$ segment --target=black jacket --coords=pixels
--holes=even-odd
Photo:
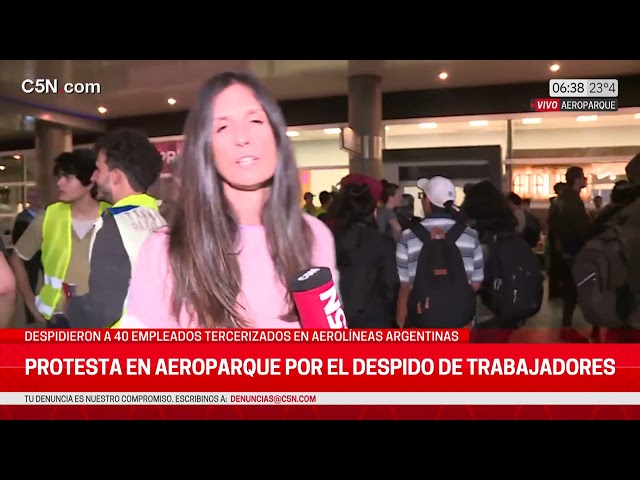
[[[85,295],[72,298],[67,307],[66,316],[71,328],[108,328],[120,319],[127,294],[131,275],[131,263],[123,242],[118,226],[113,215],[105,215],[102,227],[97,233],[94,241],[90,263],[89,292]]]
[[[395,310],[399,281],[395,257],[395,243],[392,238],[379,232],[375,226],[358,224],[342,232],[338,232],[335,237],[337,261],[337,266],[340,273],[340,288],[344,310],[350,328],[391,328],[394,324]]]

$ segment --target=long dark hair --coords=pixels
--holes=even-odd
[[[287,127],[281,109],[262,83],[253,75],[246,73],[225,72],[212,77],[201,88],[187,118],[184,131],[185,141],[182,155],[175,165],[177,192],[176,204],[181,211],[175,217],[170,233],[169,256],[174,278],[173,313],[177,318],[184,306],[202,327],[223,327],[232,328],[249,326],[242,312],[238,310],[237,298],[241,288],[241,276],[237,258],[239,246],[239,225],[232,206],[224,195],[222,178],[216,170],[212,147],[212,124],[214,99],[230,85],[239,84],[252,90],[265,112],[275,137],[278,150],[278,160],[269,197],[262,210],[261,217],[274,267],[283,285],[302,270],[309,267],[313,236],[299,206],[301,191],[298,170],[290,143],[286,133]]]
[[[375,217],[376,201],[368,185],[357,183],[351,183],[341,187],[330,207],[330,215],[333,219],[333,230],[335,234],[342,232],[357,224],[363,224],[371,226],[376,226]]]
[[[399,188],[397,184],[390,183],[385,179],[381,180],[382,187],[381,202],[386,205],[386,204],[391,197],[395,196]]]
[[[478,230],[508,231],[516,227],[517,222],[506,197],[492,182],[485,180],[474,185],[467,193],[463,205],[463,212],[468,219],[473,221]]]

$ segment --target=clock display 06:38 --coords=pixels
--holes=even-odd
[[[613,79],[552,79],[549,83],[549,96],[557,98],[568,97],[618,97],[618,81]]]

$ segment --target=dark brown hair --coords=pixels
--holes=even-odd
[[[290,142],[286,134],[287,127],[281,109],[260,81],[251,74],[227,72],[214,76],[202,86],[186,120],[184,150],[175,165],[177,193],[176,206],[179,210],[171,227],[169,257],[174,276],[173,313],[177,318],[183,306],[196,317],[200,327],[248,327],[247,320],[237,304],[237,298],[241,288],[241,276],[237,258],[239,251],[239,225],[232,206],[224,195],[222,179],[216,169],[212,148],[212,125],[214,100],[223,90],[234,84],[240,84],[252,90],[265,112],[275,137],[278,150],[278,159],[269,197],[262,210],[261,217],[274,266],[282,284],[286,286],[291,278],[310,266],[310,254],[313,240],[310,228],[304,219],[299,203],[301,190],[298,171]]]

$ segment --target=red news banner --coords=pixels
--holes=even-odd
[[[75,330],[33,329],[0,331],[0,418],[397,418],[466,418],[640,418],[640,351],[636,345],[515,344],[468,344],[468,331],[390,330]]]

